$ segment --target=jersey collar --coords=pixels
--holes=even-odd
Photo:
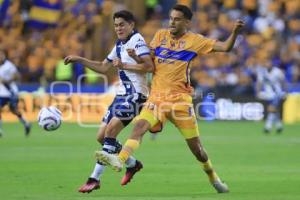
[[[132,36],[138,33],[138,31],[134,30],[133,31],[125,40],[118,40],[118,43],[125,44],[130,40]]]

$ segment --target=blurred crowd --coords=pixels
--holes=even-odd
[[[22,82],[35,82],[61,80],[75,81],[80,75],[91,73],[85,70],[83,66],[77,64],[67,67],[63,65],[63,57],[69,54],[81,55],[93,59],[103,59],[114,43],[115,38],[113,30],[111,15],[114,11],[127,8],[138,14],[138,28],[149,43],[154,34],[159,28],[167,26],[168,10],[177,2],[189,5],[194,11],[194,18],[191,29],[196,32],[215,39],[223,40],[228,37],[236,19],[243,19],[246,23],[244,34],[238,38],[235,49],[230,53],[206,55],[193,63],[192,76],[192,81],[197,91],[201,92],[216,91],[220,93],[229,91],[234,95],[250,95],[254,93],[255,74],[257,66],[263,66],[267,57],[274,65],[280,67],[285,73],[287,82],[291,84],[299,84],[300,80],[300,0],[294,0],[166,0],[125,1],[115,0],[67,0],[63,1],[53,0],[48,2],[63,2],[59,19],[55,25],[47,28],[39,29],[30,25],[30,12],[35,1],[23,0],[21,1],[11,1],[5,16],[1,21],[0,36],[0,47],[6,50],[11,61],[16,64],[22,75]],[[139,7],[132,10],[132,4],[143,5],[146,9],[143,13]],[[84,82],[97,83],[97,79],[85,79]]]

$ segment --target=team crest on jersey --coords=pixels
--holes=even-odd
[[[164,38],[161,40],[161,44],[162,46],[167,44],[167,40],[168,39]]]
[[[179,46],[179,49],[184,49],[186,44],[186,41],[180,41],[179,44],[178,48]]]

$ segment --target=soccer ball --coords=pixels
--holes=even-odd
[[[40,127],[47,131],[53,131],[59,128],[61,124],[62,119],[61,112],[60,110],[53,106],[49,106],[51,107],[43,107],[40,111],[38,115],[38,123]]]

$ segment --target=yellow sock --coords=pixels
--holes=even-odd
[[[120,160],[124,163],[126,162],[126,161],[133,152],[135,150],[139,147],[139,142],[138,140],[128,139],[122,149],[118,156]]]
[[[218,175],[217,174],[214,170],[213,168],[210,160],[209,160],[206,162],[202,163],[202,165],[203,169],[208,176],[210,182],[213,182],[219,179]]]

